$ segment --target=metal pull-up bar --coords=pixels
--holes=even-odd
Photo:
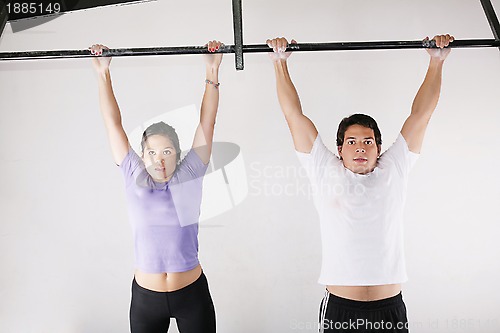
[[[309,43],[292,44],[287,48],[291,51],[339,51],[362,50],[395,49],[407,49],[430,48],[436,47],[434,41],[426,40],[422,41],[385,41],[351,42]],[[224,53],[235,53],[236,70],[244,69],[243,53],[270,52],[270,48],[265,44],[243,45],[242,0],[232,0],[234,37],[234,45],[225,45],[215,52]],[[102,56],[138,56],[161,55],[200,54],[209,53],[205,46],[182,46],[180,47],[161,47],[139,48],[116,49],[104,50]],[[480,0],[495,39],[484,39],[456,40],[447,47],[453,48],[490,47],[500,47],[500,25],[490,0]],[[0,53],[0,61],[36,59],[81,58],[94,57],[89,50],[56,50],[54,51],[41,51],[7,52]],[[6,15],[4,6],[0,6],[0,29],[5,23]],[[0,0],[0,4],[4,2]]]
[[[291,51],[339,51],[362,50],[399,49],[411,49],[432,48],[436,47],[434,41],[425,40],[423,41],[382,41],[360,42],[307,43],[291,44],[287,47]],[[165,47],[135,48],[115,49],[103,50],[102,56],[110,56],[114,57],[125,56],[147,56],[197,54],[202,54],[209,53],[205,46],[182,46],[180,47]],[[6,61],[11,60],[46,59],[71,58],[85,58],[94,57],[89,50],[54,50],[52,51],[36,51],[14,52],[6,52],[0,53],[0,60]],[[500,40],[490,39],[472,39],[470,40],[456,40],[447,47],[453,48],[500,47]],[[255,44],[253,45],[242,45],[242,53],[254,53],[273,52],[266,44]],[[224,45],[215,53],[236,53],[235,45]]]

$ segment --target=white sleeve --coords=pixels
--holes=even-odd
[[[390,163],[394,165],[398,171],[402,176],[406,176],[410,171],[414,165],[420,155],[416,153],[410,151],[406,141],[400,132],[396,140],[381,156],[378,163]]]
[[[311,182],[315,183],[321,179],[324,175],[327,168],[331,163],[336,164],[342,164],[339,158],[328,149],[323,143],[321,138],[319,134],[318,134],[314,142],[310,153],[305,153],[296,151],[297,156],[301,164],[304,168]]]

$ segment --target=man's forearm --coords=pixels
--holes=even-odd
[[[274,62],[274,66],[275,70],[277,91],[279,102],[283,112],[286,118],[295,114],[300,114],[302,113],[300,101],[298,94],[292,82],[288,71],[287,64],[286,60],[279,60]]]
[[[433,58],[431,58],[426,76],[414,100],[411,113],[422,117],[430,118],[437,105],[439,99],[442,79],[442,71],[444,60]]]

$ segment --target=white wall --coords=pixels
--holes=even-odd
[[[96,79],[88,60],[0,62],[0,270],[0,332],[126,332],[133,265],[132,245],[121,175],[113,162],[98,107]],[[403,291],[414,332],[496,332],[500,331],[500,298],[495,283],[500,280],[498,200],[500,196],[499,122],[500,52],[496,49],[455,49],[446,62],[441,99],[427,132],[422,155],[412,173],[405,216],[406,257],[410,279]],[[311,201],[303,192],[308,180],[293,176],[298,163],[276,96],[273,69],[265,53],[245,55],[245,71],[235,72],[233,55],[225,55],[221,71],[221,103],[214,140],[238,143],[245,162],[249,193],[246,200],[231,210],[205,221],[200,229],[200,259],[208,277],[216,309],[219,332],[316,332],[296,327],[316,324],[323,287],[317,284],[321,256],[318,218]],[[244,43],[263,43],[268,38],[282,35],[305,42],[384,40],[414,40],[440,33],[452,33],[459,39],[492,37],[478,0],[418,1],[264,1],[244,1]],[[428,58],[424,50],[400,51],[321,52],[293,54],[289,66],[306,114],[314,121],[328,146],[334,149],[334,135],[341,117],[358,112],[368,113],[379,121],[386,149],[394,140],[410,110],[412,100],[425,74]],[[8,24],[0,42],[0,51],[82,49],[98,41],[113,47],[201,45],[213,37],[232,45],[232,17],[230,1],[160,1],[71,13],[33,29],[13,34]],[[172,109],[200,103],[204,85],[204,66],[200,56],[113,58],[112,76],[126,131],[132,131],[144,121]],[[500,14],[500,0],[493,3]]]

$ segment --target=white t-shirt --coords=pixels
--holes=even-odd
[[[365,175],[357,174],[344,167],[343,162],[326,147],[318,134],[310,153],[296,152],[301,164],[305,168],[312,185],[314,203],[319,214],[322,240],[322,267],[318,283],[326,285],[364,286],[401,283],[407,280],[404,254],[403,233],[403,212],[406,196],[408,173],[420,155],[410,151],[405,140],[401,134],[389,149],[380,156],[376,168],[370,173]]]

